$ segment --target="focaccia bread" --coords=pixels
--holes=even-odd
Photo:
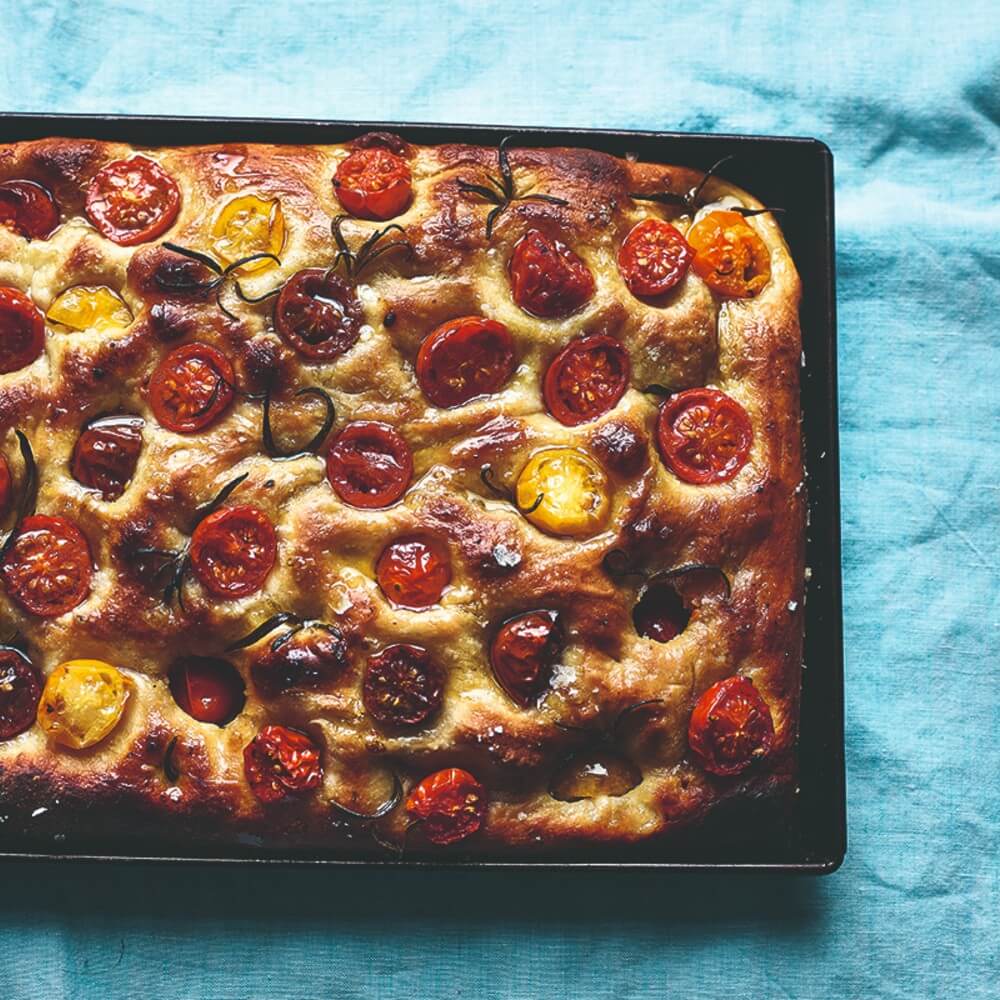
[[[794,765],[802,639],[804,504],[799,401],[799,279],[777,222],[752,196],[711,174],[581,149],[415,145],[379,132],[336,146],[231,145],[140,149],[117,143],[58,138],[0,146],[0,812],[83,830],[331,849],[530,853],[584,843],[640,841],[701,820],[717,802],[790,786]]]

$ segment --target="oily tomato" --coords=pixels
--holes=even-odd
[[[769,281],[771,276],[770,255],[766,245],[749,223],[738,213],[730,211],[714,211],[695,223],[688,233],[688,240],[694,249],[693,269],[713,291],[730,298],[746,298],[756,296]]]
[[[490,648],[490,659],[492,670],[499,684],[512,699],[524,708],[533,705],[549,684],[553,663],[562,645],[562,635],[555,611],[532,611],[507,620],[496,633]]]
[[[173,663],[169,672],[169,687],[174,700],[185,713],[198,721],[224,726],[234,719],[241,711],[245,702],[245,688],[241,675],[228,661],[213,657],[187,656]]]
[[[241,259],[260,253],[280,254],[285,240],[285,229],[283,212],[279,200],[265,200],[255,195],[250,194],[233,198],[221,208],[214,221],[211,232],[213,239],[212,248],[217,259],[224,265],[230,265]],[[239,269],[240,273],[246,274],[263,270],[276,266],[273,260],[263,258],[243,265]]]
[[[537,230],[530,230],[516,245],[509,263],[509,277],[514,301],[525,312],[543,318],[565,317],[579,310],[593,296],[594,280],[588,267],[581,258],[560,241],[550,239]]]
[[[664,294],[677,285],[686,274],[694,256],[694,252],[682,234],[672,225],[662,220],[646,219],[636,225],[625,238],[619,251],[618,262],[620,272],[629,290],[637,297],[656,297]]]
[[[45,326],[42,314],[27,295],[13,288],[0,287],[0,375],[12,372],[31,364],[42,352],[45,339]]]
[[[141,155],[125,160],[112,161],[96,173],[88,189],[85,210],[90,221],[103,236],[122,246],[131,246],[152,240],[164,233],[175,222],[180,206],[180,191],[175,181],[155,162]]]
[[[277,545],[274,527],[264,512],[249,504],[222,508],[205,517],[197,526],[192,537],[190,551],[191,566],[199,582],[212,596],[222,599],[241,598],[254,593],[261,588],[276,559]]]
[[[7,226],[28,239],[47,239],[59,225],[59,208],[52,195],[45,187],[32,181],[20,179],[0,183],[0,225]]]
[[[633,611],[633,621],[636,632],[641,636],[663,643],[669,642],[685,629],[690,619],[691,614],[671,581],[661,580],[652,582],[642,590]]]
[[[270,725],[264,727],[244,750],[244,770],[249,785],[254,795],[265,804],[277,802],[290,795],[298,795],[312,790],[319,786],[323,775],[320,747],[304,732],[278,725]]]
[[[130,686],[123,674],[111,664],[98,660],[81,659],[66,662],[56,667],[48,677],[39,700],[36,718],[41,729],[56,743],[77,750],[94,746],[111,733],[122,717],[129,694]]]
[[[99,332],[126,329],[133,320],[132,313],[119,294],[107,286],[93,285],[79,285],[67,288],[56,298],[46,313],[46,319],[77,331],[94,330]]]
[[[714,684],[699,699],[691,716],[688,735],[689,745],[707,771],[720,776],[736,775],[766,756],[773,746],[774,730],[770,709],[749,678],[742,676],[733,676]]]
[[[507,327],[500,322],[477,316],[467,316],[448,321],[433,331],[421,344],[416,361],[417,378],[424,395],[435,406],[449,408],[461,405],[473,399],[496,392],[509,380],[516,366],[513,339]]]
[[[485,788],[467,771],[450,767],[427,776],[412,790],[405,803],[407,814],[420,821],[423,834],[430,842],[440,845],[449,845],[467,838],[479,830],[485,821],[488,804]]]
[[[0,741],[8,740],[30,728],[35,720],[42,689],[41,675],[22,651],[12,647],[0,646]]]
[[[338,166],[333,181],[338,199],[346,211],[358,218],[381,221],[387,220],[403,212],[411,201],[412,179],[409,167],[403,158],[382,147],[354,149]]]
[[[141,417],[129,415],[113,415],[95,419],[85,426],[73,449],[70,465],[72,477],[84,486],[100,493],[105,501],[114,500],[121,496],[134,474],[143,442],[144,421]]]
[[[559,447],[544,449],[532,456],[518,477],[515,489],[516,502],[528,520],[542,530],[554,535],[575,537],[593,535],[606,524],[611,508],[608,479],[602,467],[586,453],[574,448]]]
[[[401,498],[412,480],[413,470],[412,453],[407,443],[397,431],[388,424],[375,421],[356,421],[349,424],[334,438],[327,456],[327,478],[337,495],[346,503],[358,508],[373,509],[387,507]]]
[[[235,376],[232,366],[226,357],[214,347],[200,342],[194,342],[175,348],[159,365],[150,379],[148,390],[150,404],[157,421],[167,429],[179,433],[188,434],[203,430],[216,421],[225,411],[233,400]]]
[[[397,644],[386,648],[370,658],[365,672],[362,692],[363,702],[368,713],[380,724],[395,726],[414,726],[424,722],[440,708],[443,698],[444,676],[426,649],[408,644]]]
[[[353,286],[338,276],[320,268],[301,270],[286,282],[277,298],[273,316],[275,328],[284,341],[298,353],[311,360],[328,360],[343,354],[357,341],[364,318],[362,307]]]
[[[438,539],[429,537],[409,537],[395,540],[382,551],[376,563],[376,577],[383,594],[395,606],[411,610],[423,610],[437,603],[451,580],[451,562],[447,546]]]
[[[591,335],[572,340],[553,360],[546,372],[543,385],[543,393],[548,410],[562,425],[573,426],[595,419],[614,407],[621,398],[628,386],[630,375],[630,363],[628,353],[620,342],[607,335]]]

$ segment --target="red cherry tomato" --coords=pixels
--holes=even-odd
[[[690,618],[690,613],[674,586],[668,581],[661,580],[653,582],[643,590],[638,601],[633,610],[633,622],[637,633],[641,636],[663,643],[669,642],[685,629]]]
[[[354,288],[341,278],[320,268],[298,271],[284,286],[276,301],[274,312],[274,323],[278,333],[295,351],[312,360],[328,360],[343,354],[357,341],[364,318],[363,310]]]
[[[422,821],[422,831],[430,842],[440,845],[449,845],[465,839],[479,830],[486,818],[488,803],[486,790],[469,772],[455,767],[433,773],[425,778],[412,790],[405,803],[406,810],[415,819]]]
[[[38,671],[24,653],[15,648],[0,646],[0,740],[8,740],[30,728],[35,720],[42,689],[42,680]]]
[[[767,756],[773,747],[774,731],[770,709],[749,678],[741,676],[733,676],[714,684],[698,700],[690,720],[688,737],[690,746],[706,770],[716,775],[727,776],[738,774],[755,762]]]
[[[451,579],[450,555],[445,544],[436,538],[401,538],[389,544],[380,555],[376,565],[376,578],[383,593],[393,605],[411,610],[423,610],[437,603]]]
[[[509,275],[514,301],[524,312],[543,318],[565,317],[579,310],[592,296],[594,289],[594,279],[588,267],[580,257],[558,240],[551,240],[536,230],[530,230],[516,245],[509,264]]]
[[[167,429],[179,433],[189,434],[205,429],[217,420],[229,406],[234,396],[235,374],[229,361],[220,351],[204,343],[194,342],[176,348],[162,361],[151,377],[148,390],[150,404],[157,421]]]
[[[572,340],[553,360],[544,377],[543,392],[547,408],[559,422],[569,427],[595,419],[614,407],[624,394],[630,379],[630,361],[626,350],[616,339],[606,335],[590,335]]]
[[[180,193],[176,182],[156,162],[138,155],[126,160],[112,161],[99,170],[91,181],[86,198],[86,214],[97,230],[108,239],[122,246],[131,246],[152,240],[164,233],[175,222],[180,206]]]
[[[225,660],[210,657],[188,656],[175,662],[169,670],[169,685],[171,693],[179,707],[187,714],[198,721],[224,726],[234,719],[242,710],[245,702],[245,690],[242,678],[236,669]]]
[[[44,318],[31,299],[23,293],[13,288],[0,287],[0,375],[12,372],[31,364],[41,353],[44,347],[45,335]]]
[[[12,491],[12,480],[8,463],[4,455],[0,452],[0,519],[4,516],[9,508]]]
[[[729,396],[719,391],[706,388],[695,388],[673,395],[664,402],[657,421],[657,443],[664,463],[677,477],[686,482],[699,485],[725,482],[733,478],[747,462],[753,440],[753,430],[749,417],[743,407]]]
[[[387,220],[402,213],[410,202],[412,191],[411,172],[405,160],[384,148],[373,147],[354,150],[337,168],[333,181],[338,198],[345,210],[356,217],[373,220]]]
[[[425,721],[439,709],[443,699],[444,677],[426,649],[408,644],[397,644],[384,649],[369,660],[363,683],[363,702],[368,713],[380,724],[395,726],[415,726]]]
[[[347,665],[347,642],[339,630],[331,625],[304,628],[281,640],[276,649],[272,643],[250,669],[254,683],[263,697],[272,698],[293,688],[317,688],[342,672]]]
[[[110,501],[120,497],[134,474],[143,441],[142,433],[144,422],[139,416],[115,415],[95,419],[84,428],[74,447],[70,465],[72,475],[79,483],[102,494],[102,499]]]
[[[502,323],[476,316],[468,316],[451,320],[438,327],[423,342],[417,355],[416,370],[421,389],[429,401],[438,407],[449,408],[461,405],[475,398],[496,392],[509,380],[516,367],[513,339],[508,329]]]
[[[197,578],[209,593],[220,599],[241,598],[254,593],[261,588],[275,562],[277,547],[275,530],[266,514],[253,506],[222,507],[203,519],[197,526],[192,537],[190,552],[191,566]]]
[[[347,425],[334,439],[327,457],[327,477],[335,492],[344,502],[356,507],[368,509],[388,507],[402,497],[412,480],[413,470],[412,454],[406,441],[389,424],[373,421],[357,421]]]
[[[562,634],[555,611],[535,611],[519,615],[507,621],[501,626],[493,640],[490,651],[491,666],[498,683],[513,700],[524,708],[535,703],[542,692],[548,687],[553,663],[562,645]]]
[[[66,518],[41,515],[35,515],[22,520],[15,540],[5,556],[1,572],[9,595],[24,611],[43,617],[58,617],[82,603],[90,592],[92,569],[91,554],[87,541],[76,525]]]
[[[323,775],[320,747],[307,735],[300,731],[277,725],[264,726],[244,751],[244,769],[249,786],[256,797],[265,804],[274,803],[290,795],[298,795],[312,790],[319,786]]]
[[[0,225],[6,225],[28,239],[47,239],[59,224],[59,209],[51,193],[41,185],[29,180],[10,180],[0,184]]]
[[[638,297],[653,297],[662,295],[678,284],[688,271],[695,253],[680,232],[667,222],[654,219],[646,219],[636,225],[625,238],[619,252],[618,259],[619,269],[625,282],[632,294]]]

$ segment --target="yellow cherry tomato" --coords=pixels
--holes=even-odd
[[[132,313],[118,294],[106,286],[79,285],[68,288],[57,297],[46,314],[49,320],[78,331],[89,330],[103,331],[113,329],[123,329],[129,326],[133,319]]]
[[[740,214],[732,211],[714,211],[702,218],[687,233],[687,241],[696,252],[691,266],[713,291],[731,298],[746,298],[756,296],[771,278],[770,256],[766,245],[757,233]]]
[[[37,717],[39,725],[54,742],[75,749],[83,749],[94,745],[106,737],[118,723],[122,715],[128,695],[128,688],[124,676],[114,667],[104,661],[85,659],[66,662],[57,667],[47,679],[38,707]]]
[[[610,507],[607,477],[599,464],[582,451],[567,447],[545,449],[532,457],[519,476],[516,487],[517,504],[531,522],[541,529],[554,535],[583,536],[596,533],[607,521]]]
[[[284,245],[285,229],[282,209],[279,200],[266,201],[254,195],[244,195],[231,200],[224,205],[215,219],[212,230],[214,253],[225,266],[256,253],[279,254]],[[240,271],[247,273],[275,266],[273,261],[264,259],[242,266]]]

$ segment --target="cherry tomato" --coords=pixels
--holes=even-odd
[[[440,845],[449,845],[465,839],[479,830],[485,821],[488,804],[486,790],[468,771],[450,767],[427,776],[412,790],[405,803],[406,810],[414,819],[421,820],[422,831],[430,842]]]
[[[653,582],[643,590],[633,610],[633,622],[637,633],[641,636],[663,643],[668,642],[681,633],[687,625],[690,618],[690,613],[677,591],[670,581],[661,580]]]
[[[9,508],[12,492],[12,480],[8,463],[4,455],[0,452],[0,519],[4,516]]]
[[[150,404],[157,421],[167,429],[178,433],[189,434],[205,429],[217,420],[229,406],[234,396],[235,374],[229,361],[220,351],[204,343],[194,342],[175,348],[159,365],[150,379],[148,390]]]
[[[618,403],[628,386],[630,375],[630,363],[627,351],[616,339],[606,335],[590,335],[573,340],[555,357],[547,370],[543,385],[543,392],[547,408],[559,422],[569,427],[595,419],[611,409]]]
[[[84,601],[90,592],[92,570],[91,553],[86,539],[74,523],[66,518],[41,515],[26,517],[21,523],[16,537],[0,568],[9,596],[26,612],[43,617],[56,617],[69,611]]]
[[[74,447],[70,467],[74,479],[86,487],[100,492],[104,500],[111,501],[121,496],[134,474],[143,442],[144,421],[141,417],[129,415],[114,415],[95,419],[84,428]]]
[[[132,313],[120,296],[107,286],[81,285],[68,288],[61,293],[52,304],[46,314],[46,318],[74,330],[80,331],[92,329],[98,331],[127,329],[133,319]]]
[[[410,202],[412,191],[411,172],[405,160],[385,148],[358,148],[338,165],[333,181],[337,196],[345,210],[356,217],[373,220],[387,220],[402,213]]]
[[[558,240],[551,240],[536,230],[530,230],[516,245],[509,264],[510,282],[515,303],[527,313],[544,318],[565,317],[579,310],[593,295],[595,281],[588,267],[580,257]]]
[[[180,206],[180,193],[176,182],[155,162],[138,154],[127,160],[118,160],[107,164],[96,173],[88,189],[85,208],[87,216],[98,231],[108,239],[122,246],[131,246],[152,240],[164,233],[175,222]]]
[[[674,395],[665,401],[659,413],[656,432],[659,450],[665,464],[677,477],[686,482],[700,485],[725,482],[733,478],[747,462],[753,440],[753,429],[748,415],[740,404],[722,392],[706,388],[694,388]]]
[[[728,211],[717,211],[708,214],[694,225],[688,233],[688,239],[695,252],[692,267],[712,290],[727,297],[736,298],[754,297],[767,284],[771,277],[770,255],[766,245],[758,234],[739,213]]]
[[[10,180],[0,184],[0,225],[5,225],[28,239],[47,239],[59,224],[59,208],[52,195],[45,187],[28,180]]]
[[[407,443],[397,431],[388,424],[374,421],[356,421],[347,425],[334,439],[327,457],[327,478],[341,500],[353,506],[368,509],[388,507],[402,497],[412,480],[413,470],[412,454]]]
[[[29,729],[35,720],[42,687],[41,676],[28,657],[21,651],[12,647],[0,646],[0,741],[8,740]]]
[[[461,405],[475,398],[496,392],[509,380],[516,367],[513,339],[508,329],[502,323],[476,316],[467,316],[448,321],[437,328],[423,342],[417,355],[416,370],[421,389],[429,401],[438,407],[449,408]]]
[[[369,659],[363,682],[363,702],[368,713],[380,724],[396,726],[415,726],[425,721],[440,708],[443,698],[444,676],[427,651],[420,647],[407,644],[396,644],[384,649]]]
[[[81,659],[62,663],[49,675],[38,704],[37,719],[40,728],[56,743],[74,749],[85,749],[99,743],[116,727],[122,716],[129,692],[125,679],[119,670],[104,661]]]
[[[276,200],[266,201],[254,195],[244,195],[228,201],[218,213],[212,226],[213,250],[218,260],[225,266],[258,253],[279,254],[283,248],[285,237],[284,219],[280,201]],[[274,261],[265,258],[241,266],[238,270],[242,273],[250,273],[276,266]]]
[[[562,801],[572,802],[604,796],[621,797],[640,783],[642,779],[641,771],[630,761],[610,748],[596,747],[572,756],[555,775],[549,789],[553,798]]]
[[[254,684],[263,697],[272,698],[293,688],[317,688],[342,671],[347,665],[347,643],[341,632],[332,626],[316,626],[300,630],[280,641],[275,649],[273,642],[251,668]]]
[[[376,578],[383,593],[393,605],[411,610],[423,610],[437,603],[451,579],[451,566],[450,557],[446,544],[434,538],[411,537],[399,539],[389,544],[382,552],[376,564]]]
[[[680,232],[667,222],[655,219],[645,219],[634,227],[625,238],[619,252],[618,261],[619,269],[628,288],[636,297],[653,297],[665,294],[685,276],[694,256],[694,252]]]
[[[716,775],[727,776],[738,774],[755,762],[767,756],[773,747],[774,731],[770,709],[748,677],[733,676],[714,684],[699,699],[690,719],[688,736],[689,744],[706,770]]]
[[[243,680],[239,673],[229,662],[217,658],[197,656],[187,656],[175,662],[169,670],[169,688],[178,706],[187,714],[198,721],[223,726],[229,723],[241,712],[245,702],[245,690]]]
[[[323,772],[320,747],[306,734],[300,731],[277,725],[264,726],[244,751],[244,767],[247,780],[254,795],[265,804],[274,803],[290,795],[297,795],[313,790],[321,783]]]
[[[261,588],[275,562],[277,547],[275,530],[266,514],[253,506],[222,507],[203,519],[196,527],[191,540],[190,556],[192,569],[199,581],[211,595],[221,599],[241,598],[254,593]]]
[[[517,504],[531,522],[541,529],[554,535],[579,536],[594,534],[605,525],[610,509],[607,476],[598,463],[582,451],[571,448],[549,448],[536,453],[528,462],[518,478],[515,491]]]
[[[490,648],[490,661],[494,675],[505,692],[523,708],[535,703],[542,692],[548,687],[553,663],[562,645],[562,632],[559,626],[556,613],[551,611],[532,611],[507,620],[496,633]]]
[[[284,286],[276,301],[274,312],[274,324],[281,337],[297,352],[312,360],[327,360],[343,354],[357,341],[364,318],[363,310],[354,288],[340,277],[318,268],[298,271]]]
[[[13,288],[0,287],[0,375],[18,370],[30,364],[41,354],[44,347],[45,333],[44,318],[31,299],[23,293]]]

